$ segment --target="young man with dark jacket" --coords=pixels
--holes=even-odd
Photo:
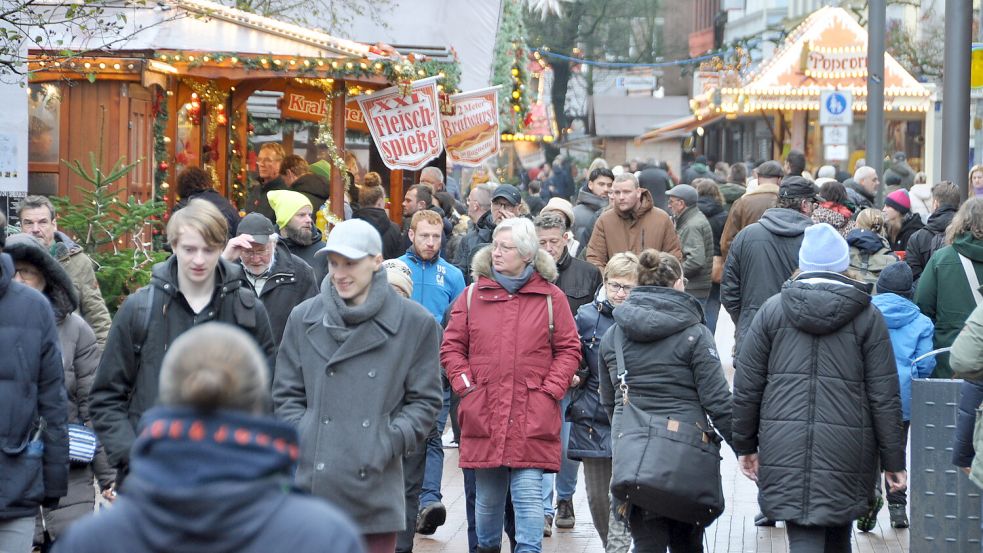
[[[240,267],[221,258],[227,237],[227,224],[220,211],[207,201],[196,199],[170,217],[167,227],[167,238],[175,253],[169,259],[154,266],[150,283],[126,299],[115,317],[90,395],[92,422],[111,464],[119,469],[118,483],[122,481],[128,469],[130,449],[136,437],[136,431],[141,415],[158,401],[159,372],[164,353],[174,340],[190,328],[212,321],[223,322],[241,327],[255,339],[272,367],[276,349],[267,311],[246,282]]]
[[[957,187],[951,181],[944,181],[934,185],[931,190],[932,194],[932,212],[925,226],[912,234],[908,241],[905,258],[905,262],[911,267],[914,278],[916,282],[935,251],[944,246],[944,238],[945,232],[956,213],[961,202],[961,198]]]
[[[590,173],[586,186],[579,192],[573,213],[575,221],[572,230],[574,238],[585,248],[589,242],[596,219],[609,203],[608,198],[614,179],[613,173],[608,168],[597,168]]]
[[[353,218],[367,221],[379,232],[383,245],[383,259],[393,259],[402,255],[406,251],[402,246],[401,229],[390,218],[385,209],[385,190],[380,186],[363,186],[360,193],[361,207],[353,213]]]
[[[39,505],[54,507],[67,492],[68,469],[67,402],[58,332],[52,307],[41,293],[13,280],[15,267],[9,255],[2,253],[6,235],[6,217],[0,212],[0,351],[5,352],[5,360],[0,366],[0,405],[4,405],[4,416],[0,417],[0,502],[0,552],[28,553],[31,549]]]

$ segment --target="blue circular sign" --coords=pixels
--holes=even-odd
[[[847,110],[847,101],[844,95],[840,93],[835,92],[828,95],[825,106],[827,111],[832,115],[841,115]]]

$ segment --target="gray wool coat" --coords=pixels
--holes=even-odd
[[[422,447],[442,404],[439,361],[439,327],[431,314],[418,304],[398,296],[388,285],[381,286],[387,297],[375,317],[357,326],[344,343],[337,343],[325,326],[325,309],[336,309],[329,294],[330,281],[325,280],[320,294],[299,304],[289,316],[278,355],[272,393],[276,417],[297,425],[300,439],[300,458],[296,478],[297,486],[338,506],[357,522],[363,534],[393,532],[405,529],[404,482],[401,457],[415,447]],[[375,278],[370,293],[376,295],[379,278]]]

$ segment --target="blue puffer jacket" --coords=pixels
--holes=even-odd
[[[572,423],[567,449],[567,455],[569,459],[596,458],[610,458],[612,454],[610,437],[611,427],[606,411],[600,404],[598,358],[601,339],[614,322],[612,314],[613,306],[608,302],[595,299],[592,303],[583,305],[578,309],[575,317],[578,333],[581,339],[583,356],[589,370],[585,383],[579,388],[571,392],[571,402],[565,414],[565,420]]]
[[[435,318],[438,322],[442,321],[448,306],[452,304],[465,288],[464,276],[460,269],[438,256],[435,260],[425,261],[418,257],[412,246],[399,260],[407,264],[412,273],[413,291],[411,299],[426,308]]]
[[[9,255],[0,253],[0,350],[5,358],[0,363],[0,522],[15,518],[32,517],[45,499],[62,497],[66,494],[68,476],[67,401],[60,343],[52,307],[40,292],[13,281],[14,263]],[[43,452],[29,448],[28,442],[37,428],[39,417],[44,419],[47,428],[43,433]]]
[[[901,296],[891,293],[875,295],[871,301],[881,312],[888,326],[898,373],[901,393],[903,420],[908,422],[911,417],[911,396],[912,366],[915,359],[933,349],[934,326],[931,320],[920,312],[917,306],[911,301]],[[930,376],[937,362],[933,356],[919,362],[916,372],[917,378],[926,378]]]

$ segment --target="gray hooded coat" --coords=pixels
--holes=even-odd
[[[440,329],[432,314],[418,304],[397,295],[387,283],[384,269],[375,272],[367,301],[350,312],[373,303],[374,315],[365,308],[361,322],[344,321],[332,293],[333,285],[326,280],[319,295],[298,304],[288,319],[278,354],[273,386],[274,409],[277,417],[297,426],[300,439],[300,458],[295,482],[301,489],[330,501],[355,520],[363,534],[395,532],[405,528],[404,483],[401,456],[422,444],[434,422],[442,402],[439,361]]]
[[[769,298],[780,291],[782,285],[792,274],[798,266],[798,254],[805,229],[813,223],[810,218],[795,210],[779,208],[767,209],[759,222],[751,225],[740,231],[731,246],[726,259],[721,285],[721,302],[737,325],[736,341],[737,353],[741,351],[743,339],[758,309]]]
[[[905,468],[898,375],[893,360],[892,346],[886,323],[861,284],[835,273],[812,272],[799,275],[762,306],[745,337],[734,379],[733,420],[733,446],[737,455],[759,454],[758,488],[761,511],[771,520],[791,521],[801,525],[846,526],[869,509],[880,467],[893,473]]]

